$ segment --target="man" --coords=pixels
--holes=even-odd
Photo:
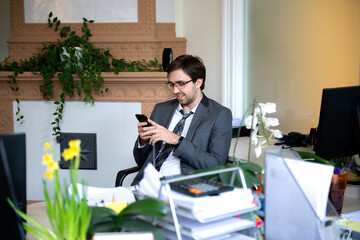
[[[203,169],[212,168],[220,165],[224,165],[227,159],[232,135],[232,116],[231,111],[213,100],[206,97],[202,91],[205,86],[206,69],[201,59],[190,55],[182,55],[175,59],[167,68],[168,78],[167,86],[168,86],[175,98],[162,103],[156,104],[148,121],[153,126],[146,126],[147,122],[142,122],[138,123],[138,131],[139,135],[134,147],[133,152],[136,163],[142,168],[135,178],[133,184],[137,184],[142,179],[144,170],[147,164],[155,162],[155,167],[165,176],[187,173],[197,169]]]

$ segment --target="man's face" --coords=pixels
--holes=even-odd
[[[200,100],[202,96],[200,86],[201,88],[202,83],[202,79],[197,79],[195,82],[191,81],[191,77],[186,74],[183,70],[179,69],[174,71],[169,74],[169,79],[170,85],[176,84],[172,87],[170,89],[173,94],[177,99],[182,106],[184,107],[188,106],[191,110]]]

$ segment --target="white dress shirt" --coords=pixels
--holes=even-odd
[[[181,173],[180,164],[180,159],[174,156],[172,151],[165,161],[162,165],[160,169],[160,173],[165,176],[176,175],[180,174]],[[183,115],[181,114],[180,110],[183,109],[180,104],[179,104],[173,116],[169,126],[168,130],[173,131],[178,122],[182,119]],[[185,121],[185,123],[183,131],[181,135],[181,136],[186,137],[188,131],[194,115],[199,103],[190,111],[194,114],[191,114]],[[163,142],[161,149],[165,145]]]
[[[162,165],[160,169],[160,173],[164,176],[177,175],[181,173],[180,164],[180,159],[174,156],[173,155],[173,151],[172,151]],[[178,122],[182,119],[183,115],[181,114],[180,110],[183,109],[180,103],[179,104],[173,115],[172,119],[169,126],[168,130],[173,131]],[[190,111],[194,114],[191,114],[185,121],[184,128],[182,133],[181,136],[186,137],[188,131],[194,115],[198,106],[200,102]],[[165,141],[163,143],[160,150],[158,154],[161,152],[165,145]],[[142,148],[146,145],[141,146],[139,140],[138,143],[138,148]]]

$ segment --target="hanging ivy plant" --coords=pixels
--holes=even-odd
[[[133,61],[127,61],[124,59],[114,59],[108,50],[96,48],[88,41],[92,35],[88,26],[95,21],[84,18],[81,30],[82,34],[79,35],[68,26],[61,27],[61,21],[50,12],[48,18],[48,27],[53,28],[55,32],[59,32],[60,38],[56,43],[44,44],[40,52],[26,60],[13,61],[9,62],[7,58],[0,64],[0,71],[11,71],[14,73],[8,76],[9,80],[7,83],[16,96],[19,89],[16,79],[19,75],[26,71],[38,73],[42,76],[43,81],[39,88],[44,100],[50,100],[54,97],[53,82],[53,77],[57,74],[62,90],[59,97],[60,101],[53,101],[57,108],[53,114],[55,118],[51,124],[53,125],[53,135],[58,135],[61,131],[60,124],[62,119],[66,96],[72,97],[76,94],[83,97],[83,102],[94,103],[93,92],[98,92],[102,94],[108,91],[107,88],[103,90],[101,88],[104,82],[101,72],[112,72],[116,73],[128,71],[130,72],[151,71],[163,71],[162,67],[156,59],[148,61],[143,60]],[[21,124],[24,118],[21,112],[20,105],[20,101],[16,97],[17,107],[16,118]],[[80,78],[80,81],[74,81],[74,73]]]

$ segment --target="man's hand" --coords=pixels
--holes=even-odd
[[[164,127],[158,124],[150,119],[147,121],[153,125],[149,127],[145,127],[146,123],[138,123],[138,130],[142,145],[146,143],[149,139],[149,144],[153,145],[158,141],[163,141],[169,144],[173,144],[174,145],[178,143],[180,136],[170,131]]]
[[[150,135],[149,131],[155,128],[152,126],[147,127],[148,122],[139,122],[137,125],[138,129],[138,133],[140,138],[140,143],[141,145],[145,145],[147,141],[151,138],[151,133]]]

